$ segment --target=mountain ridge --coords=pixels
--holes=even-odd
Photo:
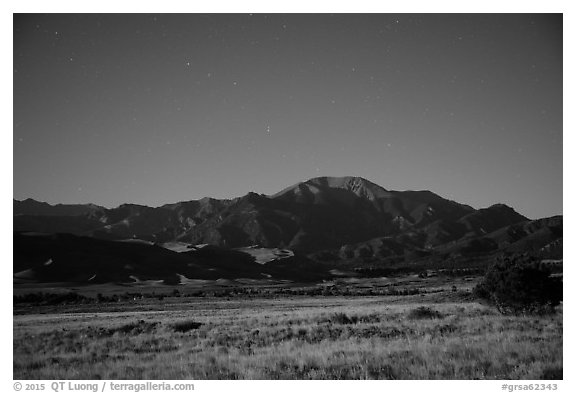
[[[420,238],[422,247],[435,246],[467,236],[479,236],[496,229],[528,219],[502,203],[483,209],[475,209],[470,206],[446,199],[430,191],[399,191],[389,190],[359,176],[333,177],[322,176],[300,182],[271,195],[267,195],[250,192],[243,196],[230,199],[205,198],[166,204],[156,207],[126,203],[110,209],[95,205],[53,205],[28,199],[21,202],[14,200],[14,229],[18,231],[61,232],[106,239],[124,239],[135,238],[155,242],[179,241],[193,244],[205,243],[228,247],[244,247],[256,244],[268,247],[287,247],[304,253],[328,249],[383,236],[396,236],[403,234]]]
[[[324,182],[331,184],[343,183],[347,180],[354,182],[359,182],[367,184],[382,190],[388,193],[398,193],[429,194],[437,197],[439,195],[429,190],[406,190],[402,191],[394,190],[388,190],[371,181],[359,176],[344,176],[340,177],[332,176],[320,176],[296,183],[291,186],[285,188],[278,192],[270,194],[265,194],[249,191],[244,195],[231,198],[215,198],[206,196],[199,199],[185,200],[161,204],[157,206],[125,202],[115,207],[106,207],[92,203],[74,203],[64,204],[60,203],[54,204],[29,198],[19,200],[13,197],[14,214],[29,214],[27,213],[21,213],[21,205],[27,203],[32,203],[52,208],[59,207],[83,207],[95,210],[101,209],[106,210],[110,210],[119,208],[123,206],[136,206],[154,208],[169,208],[175,205],[184,204],[194,202],[214,201],[223,202],[231,202],[252,194],[274,198],[281,195],[298,186],[306,184],[315,184]],[[496,203],[485,208],[496,205],[509,206],[502,203]],[[31,215],[44,215],[34,211]],[[476,210],[478,210],[468,205],[464,205]],[[457,203],[457,202],[444,198],[446,200]]]
[[[80,256],[93,275],[103,278],[103,272],[95,273],[102,264],[110,279],[116,274],[129,281],[133,272],[110,265],[108,259],[120,261],[132,267],[148,251],[167,263],[167,270],[160,274],[154,273],[152,260],[146,257],[139,271],[140,276],[176,280],[179,274],[189,279],[213,277],[212,268],[224,277],[246,274],[255,278],[263,274],[277,277],[325,277],[333,269],[345,271],[376,271],[393,266],[440,266],[446,264],[484,264],[501,253],[530,251],[557,258],[562,252],[562,215],[532,221],[503,203],[480,209],[446,199],[430,191],[398,191],[388,190],[363,178],[349,177],[319,177],[295,184],[271,195],[250,192],[243,196],[231,199],[204,198],[167,204],[156,207],[126,203],[110,209],[95,205],[52,205],[27,199],[21,205],[15,199],[13,221],[20,268],[23,272],[32,267],[35,274],[52,279],[66,273],[67,269],[59,270],[53,266],[67,266],[84,280],[88,277],[74,266],[75,255]],[[283,250],[294,257],[266,263],[266,269],[249,263],[237,254],[224,251],[232,249],[253,249]],[[149,246],[164,246],[168,251],[175,243],[180,250],[196,249],[194,245],[207,244],[214,248],[204,250],[208,259],[200,266],[194,257],[190,260]],[[229,265],[219,265],[218,256],[234,256]],[[54,255],[60,255],[56,265],[40,265]],[[39,254],[30,254],[27,248],[41,246],[46,250]],[[54,234],[44,238],[34,237],[40,233]],[[271,255],[271,251],[261,250],[253,253]],[[243,268],[235,267],[234,263],[242,263]]]

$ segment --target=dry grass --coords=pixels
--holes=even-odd
[[[390,302],[388,298],[359,298],[295,298],[267,300],[245,300],[240,308],[235,302],[217,301],[218,308],[200,299],[180,310],[165,312],[136,312],[14,316],[14,379],[346,379],[534,379],[562,377],[562,315],[532,317],[500,315],[482,305],[471,303],[418,304]]]

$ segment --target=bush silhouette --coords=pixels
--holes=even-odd
[[[344,313],[340,312],[333,314],[327,318],[327,321],[330,322],[337,324],[355,324],[358,322],[358,318],[359,317],[355,316],[350,317]]]
[[[422,306],[415,309],[413,309],[409,312],[408,317],[410,319],[432,319],[443,318],[442,314],[436,310],[435,310],[428,307]]]
[[[562,288],[561,281],[550,277],[550,270],[541,264],[539,260],[532,256],[525,254],[500,257],[490,266],[481,282],[474,289],[474,293],[478,298],[482,299],[495,306],[502,314],[535,313],[546,313],[554,311],[554,307],[558,305],[562,299]]]
[[[172,324],[171,326],[172,330],[176,332],[179,332],[183,333],[187,332],[191,330],[198,329],[201,325],[202,327],[202,323],[189,320],[185,320]]]

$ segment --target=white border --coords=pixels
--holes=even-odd
[[[564,70],[576,70],[574,58],[574,1],[504,1],[486,0],[479,2],[428,0],[414,0],[405,2],[367,1],[349,1],[345,2],[300,0],[287,2],[261,1],[226,1],[212,2],[172,1],[118,1],[102,0],[91,2],[72,1],[10,0],[2,3],[1,25],[4,33],[0,36],[3,52],[12,55],[12,13],[68,13],[72,12],[87,13],[101,12],[140,13],[156,12],[163,13],[246,13],[250,12],[289,13],[437,13],[441,12],[458,13],[564,13]],[[566,243],[564,259],[566,260],[564,277],[570,280],[565,286],[564,309],[565,332],[564,339],[564,382],[558,381],[561,391],[575,391],[573,358],[574,340],[571,334],[574,330],[574,293],[572,284],[574,275],[574,249],[571,243],[574,238],[573,219],[576,208],[572,202],[574,187],[574,158],[571,154],[574,149],[574,123],[572,114],[574,110],[574,72],[564,72],[564,129],[573,131],[564,133],[564,207]],[[231,389],[240,392],[254,392],[271,390],[290,391],[295,389],[314,390],[328,387],[336,392],[344,392],[358,387],[368,391],[383,391],[383,389],[441,391],[493,392],[500,391],[501,381],[368,381],[364,382],[344,381],[285,382],[265,381],[236,382],[228,381],[198,381],[196,391]],[[12,239],[11,199],[13,194],[12,112],[12,62],[4,61],[2,69],[2,90],[4,94],[2,113],[6,130],[1,133],[2,163],[2,212],[7,224],[2,231],[8,258],[4,258],[2,265],[2,276],[6,281],[1,289],[2,309],[11,314],[12,308]],[[12,380],[12,328],[9,315],[1,326],[2,345],[6,350],[1,359],[2,391],[13,391]]]

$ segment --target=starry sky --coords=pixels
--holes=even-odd
[[[14,14],[13,103],[14,107],[13,150],[14,199],[32,198],[51,203],[94,203],[111,208],[127,202],[153,206],[205,197],[230,198],[253,192],[271,194],[293,184],[317,176],[361,176],[391,190],[428,190],[478,209],[502,202],[533,219],[562,213],[562,14],[236,14]]]

